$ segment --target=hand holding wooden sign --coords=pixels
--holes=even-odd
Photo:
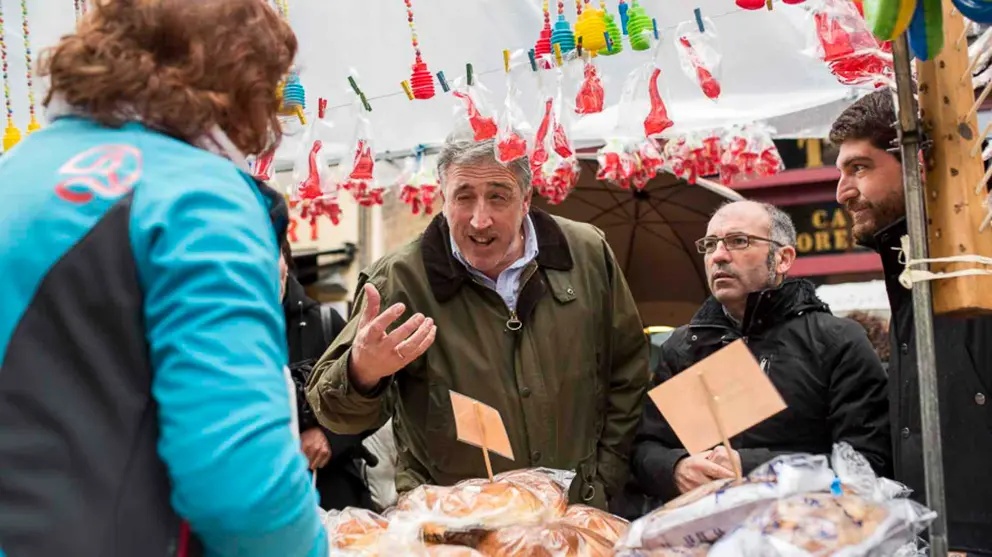
[[[649,396],[672,428],[688,452],[694,455],[722,443],[729,454],[734,454],[728,439],[785,409],[786,404],[742,340],[738,340],[668,380],[649,392]],[[737,478],[742,474],[738,461],[731,459]]]
[[[493,481],[493,475],[489,452],[492,451],[510,460],[514,460],[513,453],[505,426],[498,411],[491,407],[466,396],[449,390],[456,426],[457,437],[459,441],[478,447],[482,449],[489,480]]]

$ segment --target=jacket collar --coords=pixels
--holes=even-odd
[[[318,302],[308,297],[304,288],[299,282],[291,271],[287,276],[286,294],[283,300],[283,307],[288,316],[295,311],[306,311],[318,305]]]
[[[829,307],[816,296],[814,284],[804,279],[788,279],[777,287],[750,293],[748,297],[744,319],[739,330],[745,334],[766,330],[776,325],[808,312],[829,312]],[[731,329],[738,329],[725,312],[723,306],[711,295],[690,321],[690,327],[717,327]]]
[[[465,266],[456,259],[450,248],[450,231],[443,213],[437,215],[428,226],[424,233],[421,246],[421,252],[429,284],[436,299],[443,304],[455,296],[465,281],[471,281],[471,276]],[[536,260],[539,267],[553,270],[566,271],[571,270],[574,264],[567,240],[561,228],[549,214],[537,208],[532,208],[529,215],[533,224],[539,250]]]

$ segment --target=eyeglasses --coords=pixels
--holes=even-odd
[[[750,247],[751,241],[756,240],[770,243],[781,248],[782,244],[770,239],[743,233],[733,233],[722,237],[708,236],[700,239],[695,242],[697,250],[700,254],[711,254],[715,252],[720,242],[723,242],[727,250],[734,251],[738,251],[746,249]]]

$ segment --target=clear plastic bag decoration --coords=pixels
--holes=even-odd
[[[559,67],[556,71],[556,80],[549,87],[540,86],[542,102],[540,123],[535,134],[530,155],[530,162],[532,173],[532,183],[536,190],[552,204],[562,203],[578,182],[580,170],[577,159],[566,129],[567,123],[563,121],[569,111],[565,109],[563,99],[562,71]]]
[[[400,200],[409,206],[413,215],[432,215],[434,211],[434,204],[439,186],[434,176],[434,170],[427,164],[423,146],[418,146],[415,156],[407,158],[403,168],[394,186]]]
[[[510,70],[506,75],[506,95],[503,108],[498,117],[498,126],[494,148],[497,160],[505,165],[527,155],[528,145],[526,138],[531,130],[519,102],[520,91],[516,84],[521,72],[530,70],[530,66],[522,52],[518,51],[511,56]]]
[[[575,99],[575,113],[581,115],[596,114],[603,111],[605,100],[605,92],[602,80],[596,66],[591,58],[582,61],[582,78]]]
[[[413,178],[418,166],[416,157],[407,157],[404,161],[402,169],[393,186],[394,190],[398,192],[398,197],[401,202],[409,206],[413,215],[418,215],[422,212],[421,199],[421,193],[419,187],[415,186],[413,182]]]
[[[808,12],[805,54],[825,62],[840,83],[847,85],[872,85],[876,87],[895,84],[890,43],[879,42],[872,34],[866,23],[857,3],[846,0],[809,0],[803,5]]]
[[[708,18],[703,18],[704,28],[701,32],[696,21],[684,21],[677,27],[674,39],[680,62],[683,72],[698,85],[706,97],[714,101],[718,99],[721,93],[720,77],[722,56],[720,50],[718,34],[712,21]]]
[[[469,85],[467,77],[455,79],[452,95],[457,99],[455,105],[456,129],[469,128],[475,141],[483,141],[497,137],[498,127],[494,117],[496,111],[492,109],[489,90],[476,79]]]
[[[273,166],[275,155],[275,149],[270,149],[254,159],[251,166],[253,177],[264,182],[269,182],[275,180],[275,174]]]
[[[829,490],[834,480],[834,475],[825,456],[800,454],[778,457],[759,467],[742,479],[721,480],[707,484],[686,493],[631,524],[629,531],[617,544],[617,549],[655,549],[679,547],[693,548],[715,542],[739,525],[754,511],[793,494]]]
[[[379,185],[375,178],[375,155],[372,125],[367,112],[359,105],[355,105],[356,123],[354,140],[352,144],[351,159],[348,172],[340,185],[341,189],[350,192],[358,204],[365,207],[382,204],[384,188]]]
[[[309,222],[311,230],[316,230],[320,217],[327,217],[335,226],[340,224],[342,211],[338,202],[338,184],[330,167],[325,142],[330,136],[328,132],[332,126],[320,117],[310,122],[301,139],[300,148],[295,158],[292,176],[293,184],[289,189],[290,209],[299,209],[299,217]]]

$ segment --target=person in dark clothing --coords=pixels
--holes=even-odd
[[[338,312],[308,297],[292,270],[292,256],[288,243],[283,243],[280,266],[288,348],[290,373],[296,386],[296,396],[302,449],[312,469],[317,471],[316,484],[321,507],[326,510],[342,509],[349,506],[373,509],[371,494],[362,474],[363,453],[362,446],[363,435],[340,435],[320,426],[305,397],[305,387],[314,365],[345,325],[345,321]]]
[[[904,267],[899,261],[900,238],[907,234],[902,168],[898,153],[889,152],[897,137],[895,109],[891,90],[883,89],[866,96],[849,107],[833,124],[829,140],[839,147],[837,165],[842,174],[837,187],[837,199],[853,216],[853,232],[858,243],[874,248],[881,255],[891,313],[890,326],[891,358],[889,365],[891,425],[893,430],[895,479],[912,488],[916,499],[925,503],[925,482],[921,434],[921,420],[912,293],[897,281]],[[992,555],[992,479],[988,476],[992,454],[992,402],[986,400],[992,388],[992,317],[958,318],[939,316],[933,318],[939,401],[949,547],[969,555]]]
[[[690,456],[655,405],[646,403],[642,422],[634,442],[631,470],[640,488],[658,504],[711,481],[733,477],[733,458],[745,474],[778,455],[793,453],[830,454],[834,443],[845,441],[864,455],[879,475],[892,473],[885,372],[863,329],[853,321],[835,317],[816,296],[813,284],[805,280],[784,279],[795,258],[796,231],[789,216],[772,206],[744,200],[726,205],[713,215],[705,237],[696,242],[698,250],[704,254],[707,277],[712,294],[686,326],[682,326],[663,344],[661,365],[655,371],[655,382],[661,383],[738,339],[744,340],[787,404],[787,409],[732,438],[732,455],[722,447]]]

